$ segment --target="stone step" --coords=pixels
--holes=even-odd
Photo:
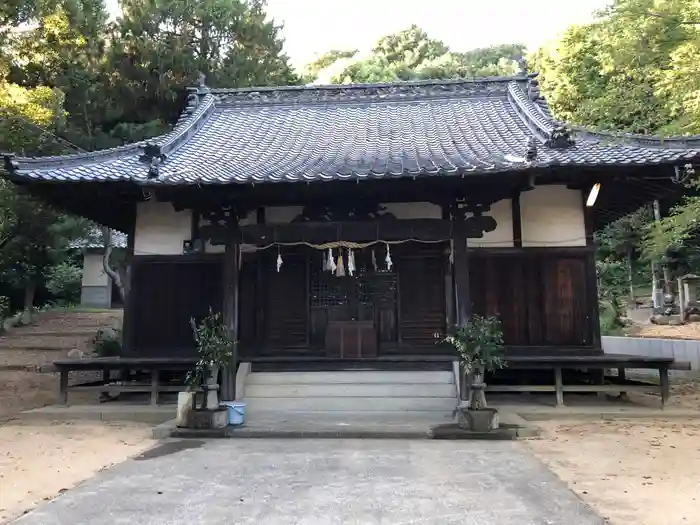
[[[323,372],[253,372],[246,377],[246,388],[250,385],[273,385],[334,384],[407,384],[411,385],[420,384],[454,384],[454,374],[450,371],[376,371],[351,370],[347,371]]]
[[[456,385],[448,383],[418,383],[414,384],[400,383],[317,383],[315,384],[260,384],[246,385],[245,392],[246,397],[261,398],[298,398],[307,397],[311,398],[326,397],[403,397],[438,398],[442,397],[456,399]]]
[[[408,411],[432,411],[451,412],[457,404],[456,398],[440,397],[371,397],[281,398],[246,397],[245,401],[249,410],[254,411],[315,412],[385,412]]]

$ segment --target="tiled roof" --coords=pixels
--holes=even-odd
[[[76,239],[69,244],[70,248],[76,249],[87,248],[89,249],[104,248],[104,242],[101,229],[94,228],[90,230],[87,238]],[[127,235],[124,233],[113,229],[111,232],[111,245],[116,248],[127,248]]]
[[[6,166],[14,177],[51,181],[129,181],[139,184],[211,184],[281,182],[476,174],[559,166],[678,165],[700,161],[700,137],[661,138],[623,134],[601,133],[567,128],[553,120],[532,76],[484,79],[412,82],[375,85],[323,86],[210,90],[204,87],[191,90],[187,108],[171,133],[149,141],[94,153],[33,159],[6,157]]]

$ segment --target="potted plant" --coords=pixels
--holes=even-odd
[[[506,363],[504,356],[503,337],[500,320],[495,317],[486,317],[474,315],[463,325],[456,326],[454,332],[443,338],[442,342],[451,346],[459,354],[460,364],[460,369],[464,375],[468,395],[466,400],[461,400],[453,415],[457,417],[458,427],[474,431],[483,432],[498,428],[498,417],[497,410],[488,407],[485,395],[486,385],[483,381],[484,373],[505,367]]]
[[[227,425],[227,414],[226,409],[219,406],[218,392],[219,388],[218,379],[220,370],[230,365],[234,352],[236,342],[231,339],[220,313],[215,313],[210,309],[209,315],[198,324],[193,317],[190,321],[198,355],[194,369],[187,373],[186,381],[188,388],[188,392],[182,393],[178,400],[178,419],[182,425],[192,428],[220,428]],[[201,407],[196,407],[194,396],[195,391],[200,388],[204,391],[204,396]]]

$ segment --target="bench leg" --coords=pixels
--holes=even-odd
[[[618,370],[618,381],[622,383],[626,382],[626,369],[623,367],[619,367]],[[619,398],[622,400],[627,400],[628,398],[628,392],[624,390],[622,390],[621,389]]]
[[[531,375],[529,370],[524,370],[520,372],[519,380],[519,384],[522,386],[526,386],[531,384]],[[531,392],[521,392],[520,395],[523,396],[529,396]]]
[[[560,367],[554,368],[555,383],[556,406],[560,407],[564,406],[563,389],[562,369]]]
[[[68,374],[69,374],[68,370],[61,369],[60,374],[59,399],[60,404],[64,405],[68,405],[68,378],[69,380]]]
[[[663,409],[670,396],[670,390],[668,368],[666,367],[660,367],[659,370],[660,387],[661,401],[661,408]]]
[[[595,379],[596,385],[597,385],[601,386],[605,384],[605,370],[606,369],[602,368],[600,369],[595,371]],[[598,392],[597,397],[598,395],[598,398],[606,399],[608,395],[604,392]]]
[[[158,405],[159,376],[159,370],[152,370],[151,375],[151,381],[150,404],[152,405]]]

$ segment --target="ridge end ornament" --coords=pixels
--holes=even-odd
[[[575,145],[575,141],[572,136],[572,130],[563,124],[556,124],[550,133],[548,138],[545,143],[546,146],[552,149],[563,149]]]

